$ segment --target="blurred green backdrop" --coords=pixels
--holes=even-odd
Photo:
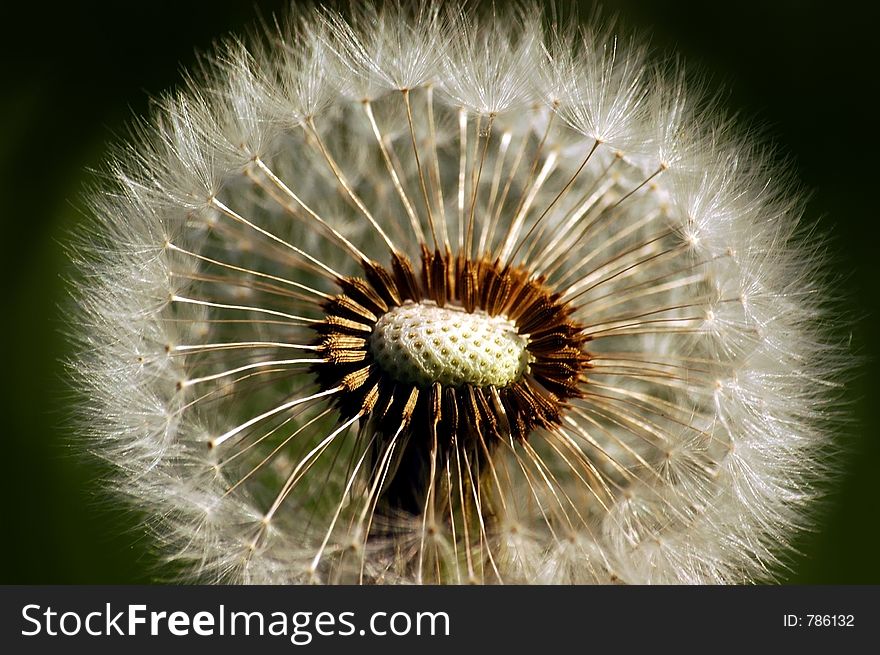
[[[81,192],[132,114],[144,114],[149,97],[177,84],[180,71],[219,36],[232,31],[242,34],[258,14],[268,17],[286,2],[155,2],[18,6],[19,15],[5,17],[0,92],[0,216],[4,297],[0,359],[2,409],[0,463],[0,583],[133,583],[150,581],[151,556],[131,517],[102,495],[96,465],[74,449],[69,419],[70,397],[60,362],[66,354],[63,276],[71,274],[62,248],[69,232],[82,218]],[[806,188],[813,190],[807,217],[834,235],[833,249],[851,321],[840,333],[863,363],[846,389],[853,422],[839,434],[843,449],[842,470],[816,532],[804,536],[784,580],[794,583],[880,583],[880,381],[878,377],[880,306],[877,181],[878,110],[867,89],[877,84],[874,23],[855,0],[844,2],[778,0],[767,2],[678,2],[607,0],[602,8],[620,15],[624,24],[648,33],[658,53],[680,52],[688,66],[706,74],[712,87],[724,86],[727,108],[768,127],[782,153],[790,155]],[[592,4],[582,2],[584,17]]]

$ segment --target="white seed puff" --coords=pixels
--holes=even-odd
[[[108,166],[109,183],[93,199],[94,220],[73,250],[81,273],[74,290],[79,353],[70,366],[82,395],[81,420],[91,448],[113,466],[112,486],[138,507],[172,570],[196,581],[264,583],[735,583],[773,579],[795,533],[804,528],[827,467],[829,436],[843,354],[830,340],[821,239],[800,224],[801,204],[791,181],[702,97],[688,96],[683,74],[649,65],[643,46],[604,27],[550,19],[527,3],[505,11],[462,10],[426,1],[402,8],[393,2],[354,8],[345,15],[321,7],[303,9],[247,45],[230,39],[209,56],[178,92],[162,97]]]

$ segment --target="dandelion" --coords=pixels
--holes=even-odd
[[[486,15],[424,2],[405,8],[392,3],[340,12],[306,9],[249,44],[228,40],[187,79],[184,90],[163,97],[109,166],[110,183],[92,201],[96,219],[76,251],[83,275],[75,291],[80,352],[72,367],[84,397],[83,422],[94,450],[113,465],[113,487],[135,503],[174,571],[199,582],[359,583],[722,583],[772,579],[794,533],[805,526],[822,472],[839,354],[825,333],[821,240],[799,224],[800,203],[791,180],[700,96],[686,93],[683,73],[650,66],[643,46],[604,27],[549,19],[527,5]]]

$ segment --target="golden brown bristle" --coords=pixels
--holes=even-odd
[[[348,277],[340,282],[341,293],[324,303],[326,316],[317,329],[320,335],[315,342],[324,361],[312,367],[323,389],[341,386],[346,390],[335,401],[344,420],[361,415],[379,434],[373,453],[383,452],[383,439],[401,436],[401,453],[393,474],[388,474],[382,504],[394,509],[421,513],[429,483],[427,478],[432,447],[441,459],[463,454],[475,472],[501,439],[526,440],[534,429],[558,426],[567,400],[582,395],[581,389],[590,360],[582,325],[571,319],[572,309],[525,270],[485,259],[473,260],[423,248],[419,280],[410,261],[400,253],[392,254],[391,272],[373,261],[364,264],[364,278]],[[508,319],[527,343],[530,364],[517,379],[504,386],[419,384],[397,380],[374,361],[367,338],[380,316],[406,302],[436,304]]]

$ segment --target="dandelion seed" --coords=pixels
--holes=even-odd
[[[524,7],[486,17],[425,2],[407,10],[391,4],[352,10],[351,16],[308,9],[252,46],[228,41],[177,94],[166,95],[111,164],[112,188],[93,201],[97,221],[77,252],[84,277],[76,289],[81,354],[73,364],[94,449],[115,466],[115,486],[144,511],[165,555],[194,580],[272,583],[739,582],[769,578],[806,517],[821,472],[840,354],[824,334],[820,246],[801,230],[792,184],[703,100],[686,95],[682,74],[648,69],[642,47],[603,28],[564,26]]]

